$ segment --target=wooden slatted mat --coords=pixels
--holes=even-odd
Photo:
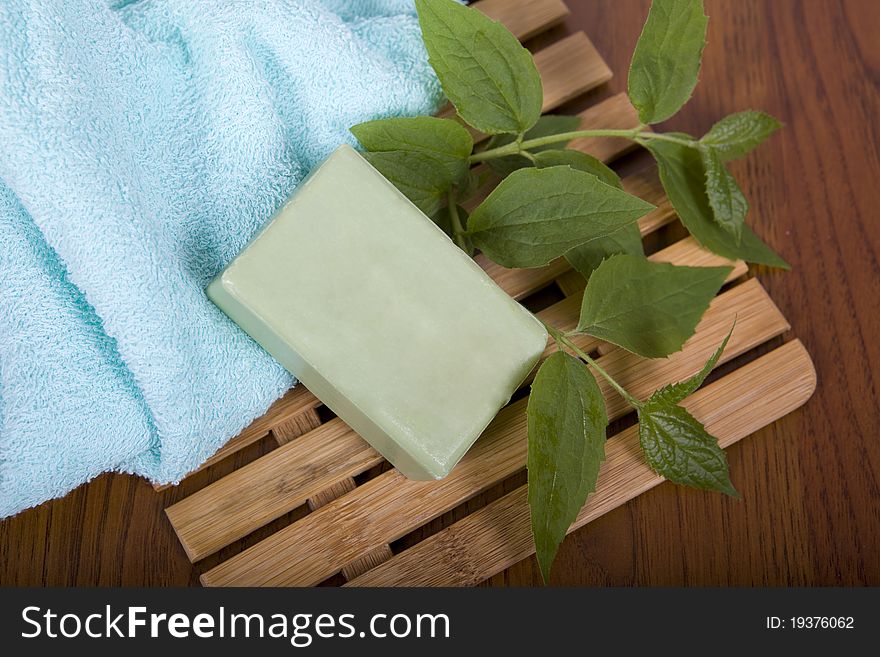
[[[265,455],[207,485],[167,509],[168,516],[190,559],[195,563],[220,552],[201,576],[208,586],[316,585],[328,582],[351,585],[474,585],[533,553],[523,473],[527,456],[525,398],[519,398],[504,409],[449,477],[439,482],[414,482],[403,477],[341,420],[331,417],[312,394],[300,385],[273,405],[267,414],[220,450],[204,468],[271,434],[275,447]],[[756,278],[748,278],[745,263],[728,261],[703,249],[692,238],[674,239],[676,217],[652,169],[624,178],[625,189],[658,206],[639,222],[643,235],[652,234],[652,244],[666,244],[649,255],[652,260],[695,266],[732,265],[734,270],[682,351],[666,359],[648,361],[592,337],[582,336],[575,341],[636,396],[646,397],[663,384],[688,377],[699,370],[737,318],[736,326],[722,360],[725,371],[683,403],[726,447],[804,404],[816,386],[812,363],[800,341],[785,338],[790,326]],[[508,270],[478,256],[477,261],[504,290],[527,305],[540,303],[539,316],[562,330],[576,326],[585,281],[562,260],[535,270]],[[663,481],[645,463],[638,446],[637,427],[630,426],[610,438],[598,485],[572,527],[577,528]],[[535,53],[545,88],[545,112],[607,81],[611,73],[584,33],[575,33]],[[474,5],[507,25],[523,40],[563,21],[568,12],[561,0],[482,0]],[[629,128],[639,123],[624,94],[605,98],[580,114],[582,127]],[[622,140],[580,140],[570,145],[612,161],[631,146]],[[621,418],[630,412],[624,401],[599,377],[610,419]],[[414,533],[453,509],[463,510],[425,539]],[[245,542],[250,546],[236,551],[228,548]]]

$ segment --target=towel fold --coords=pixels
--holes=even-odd
[[[261,414],[294,380],[204,297],[206,283],[230,261],[311,169],[341,142],[354,143],[347,127],[372,118],[430,113],[436,109],[441,93],[427,62],[411,0],[264,0],[259,2],[170,0],[3,0],[0,11],[0,517],[60,495],[106,470],[134,472],[161,483],[178,480]]]

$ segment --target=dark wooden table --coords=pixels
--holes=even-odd
[[[732,478],[743,495],[742,501],[663,484],[575,533],[562,545],[552,583],[571,585],[880,585],[880,397],[874,367],[880,366],[880,128],[880,3],[876,0],[707,0],[710,28],[701,81],[694,98],[667,127],[699,134],[727,112],[760,107],[785,121],[787,129],[734,169],[752,203],[751,224],[795,267],[791,273],[760,273],[760,278],[814,358],[820,387],[808,405],[729,449]],[[0,583],[7,585],[197,585],[198,570],[190,565],[162,509],[205,481],[184,482],[182,489],[156,493],[144,480],[106,474],[65,497],[0,523]],[[567,0],[573,14],[562,31],[582,29],[588,33],[617,76],[602,93],[624,90],[629,59],[648,7],[648,0]],[[531,585],[540,582],[533,559],[492,578],[490,585]]]

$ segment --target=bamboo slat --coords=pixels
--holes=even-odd
[[[534,57],[535,64],[541,76],[544,95],[543,111],[548,112],[581,94],[609,81],[612,77],[612,72],[585,33],[577,32],[537,52]]]
[[[339,497],[353,491],[356,487],[356,483],[352,477],[345,477],[308,499],[307,503],[310,510],[314,511],[318,509]]]
[[[347,582],[390,559],[393,555],[389,545],[385,544],[342,567],[341,571]],[[356,488],[356,483],[352,477],[346,477],[308,500],[308,507],[313,511],[352,491]]]
[[[519,39],[524,41],[547,29],[560,23],[569,15],[568,9],[561,0],[480,0],[472,5],[494,20],[499,21]]]
[[[351,581],[360,575],[385,562],[394,557],[389,545],[384,544],[355,560],[347,565],[342,567],[341,572],[347,581]]]
[[[630,129],[638,127],[640,123],[637,112],[630,102],[626,93],[618,93],[578,114],[581,120],[580,129]],[[603,161],[609,161],[635,148],[635,144],[628,140],[620,138],[604,138],[588,137],[574,140],[569,143],[566,148],[587,152]]]
[[[315,430],[277,449],[167,508],[166,512],[189,558],[194,561],[202,558],[303,504],[341,479],[358,474],[382,461],[382,457],[340,420],[334,419]]]
[[[214,586],[313,585],[338,572],[345,565],[378,547],[393,541],[521,469],[525,459],[525,420],[523,399],[504,409],[462,461],[445,480],[437,482],[419,482],[406,479],[395,470],[386,472],[203,574],[202,584]],[[737,317],[737,326],[721,360],[728,360],[781,333],[788,328],[787,323],[757,281],[749,281],[717,297],[701,322],[697,333],[678,354],[664,361],[645,361],[618,350],[601,358],[600,363],[637,396],[644,397],[664,383],[684,378],[697,371],[720,342]],[[626,411],[624,401],[602,385],[610,418],[618,417]],[[320,428],[289,445],[294,445],[319,432]]]
[[[271,432],[279,445],[283,445],[300,436],[316,428],[322,424],[320,418],[315,410],[308,410],[295,416],[272,427]]]
[[[534,553],[526,488],[524,485],[348,583],[353,586],[464,586],[477,584]],[[725,447],[743,438],[801,406],[815,390],[816,378],[809,356],[801,343],[795,340],[703,388],[683,403]],[[591,495],[569,531],[574,530],[664,481],[645,462],[638,444],[637,427],[631,427],[610,439],[606,446],[606,459],[601,468],[596,492]]]

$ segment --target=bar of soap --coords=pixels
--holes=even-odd
[[[308,177],[289,200],[207,290],[207,296],[321,400],[407,477],[423,480],[446,476],[534,367],[546,345],[547,335],[540,322],[499,288],[473,260],[460,250],[442,231],[351,147],[342,146]]]

